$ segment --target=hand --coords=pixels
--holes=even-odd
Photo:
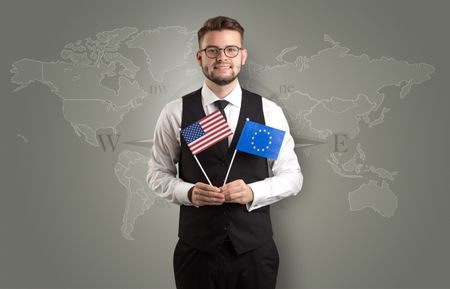
[[[197,206],[212,205],[222,205],[225,200],[224,195],[219,188],[211,185],[199,182],[195,184],[195,186],[190,189],[189,195],[191,196],[190,200],[193,204]]]
[[[241,179],[239,179],[226,184],[220,188],[222,191],[225,197],[225,202],[229,203],[250,204],[253,200],[253,192],[251,188]]]

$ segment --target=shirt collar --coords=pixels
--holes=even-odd
[[[240,86],[239,82],[238,82],[235,88],[224,98],[223,99],[228,101],[231,104],[237,107],[241,107],[242,94],[242,90]],[[201,90],[203,106],[206,106],[214,103],[215,101],[220,100],[211,90],[206,84],[207,83],[203,83],[202,92]]]

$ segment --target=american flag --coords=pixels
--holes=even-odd
[[[233,134],[225,119],[219,110],[216,110],[208,115],[181,130],[181,133],[192,153],[195,155],[210,147],[225,138]]]

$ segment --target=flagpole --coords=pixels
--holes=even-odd
[[[235,150],[232,157],[231,162],[227,171],[225,179],[223,185],[225,185],[227,181],[229,174],[230,171],[233,163],[234,161],[234,159],[237,151],[235,148]]]
[[[201,169],[201,170],[206,178],[210,186],[211,185],[212,187],[212,184],[206,173],[203,168],[196,156],[197,155],[193,155],[198,164]]]

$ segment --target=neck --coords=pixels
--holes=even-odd
[[[205,82],[208,87],[215,95],[221,99],[225,98],[227,95],[231,93],[231,92],[236,86],[238,82],[238,80],[236,79],[230,83],[226,85],[218,85],[208,79],[205,79]]]

